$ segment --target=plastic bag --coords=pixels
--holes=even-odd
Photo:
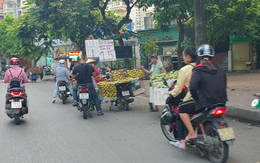
[[[92,78],[92,82],[94,87],[96,88],[94,89],[98,89],[98,88],[97,84],[94,78]]]

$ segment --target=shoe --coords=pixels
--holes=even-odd
[[[149,111],[151,112],[158,112],[160,110],[156,110],[152,109],[152,110]]]
[[[52,103],[56,103],[54,102],[57,100],[53,99]]]
[[[98,111],[98,116],[100,116],[104,115],[103,111]]]
[[[73,107],[77,107],[78,105],[77,101],[76,103],[75,101],[73,104]]]

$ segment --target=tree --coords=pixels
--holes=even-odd
[[[123,17],[118,21],[112,21],[115,19],[111,19],[107,11],[108,5],[110,0],[92,0],[92,2],[99,10],[102,16],[104,22],[106,26],[109,30],[109,33],[106,34],[109,36],[114,36],[111,38],[116,39],[117,39],[119,43],[119,45],[123,46],[124,45],[123,38],[125,38],[127,39],[133,36],[137,36],[133,33],[135,32],[128,31],[128,34],[120,34],[120,31],[124,26],[125,25],[131,22],[130,15],[132,8],[136,6],[140,7],[140,8],[144,6],[144,2],[143,4],[142,0],[120,0],[125,3],[126,7],[126,13],[124,17]],[[129,70],[130,68],[130,63],[129,59],[127,59],[125,60],[126,66]]]
[[[7,14],[4,20],[0,22],[0,51],[1,57],[6,57],[11,55],[12,54],[11,52],[13,44],[13,42],[15,38],[11,37],[12,36],[8,34],[8,29],[10,29],[10,26],[11,28],[13,21],[14,23],[14,18],[12,14]]]
[[[149,62],[148,55],[155,54],[157,54],[158,50],[158,46],[151,38],[150,40],[149,38],[148,43],[144,44],[143,43],[141,47],[143,51],[143,53],[141,55],[141,59],[143,63],[143,65],[147,68],[149,63],[147,62]]]
[[[149,6],[154,5],[155,7],[155,11],[154,18],[156,22],[156,27],[163,31],[168,31],[170,26],[172,23],[172,21],[176,21],[178,26],[179,37],[178,42],[178,67],[181,68],[182,64],[182,50],[181,46],[183,35],[183,31],[185,23],[193,16],[193,1],[191,0],[170,0],[166,1],[150,0],[145,0],[145,1]]]
[[[207,37],[206,26],[205,13],[204,4],[204,0],[194,0],[194,10],[195,26],[195,39],[196,47],[198,47],[202,44],[208,43],[207,42]]]
[[[28,0],[27,3],[36,5],[28,11],[30,14],[34,14],[37,19],[36,22],[43,22],[46,24],[45,28],[47,28],[48,38],[51,40],[56,39],[60,39],[65,40],[69,39],[78,46],[81,51],[83,51],[83,55],[85,55],[85,42],[89,37],[89,35],[96,34],[94,37],[103,37],[99,29],[102,27],[102,24],[98,10],[94,9],[93,5],[92,5],[90,0],[77,0],[73,1],[69,0],[48,0],[44,1],[38,0]]]

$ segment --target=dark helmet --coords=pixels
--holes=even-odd
[[[210,58],[214,57],[215,53],[214,48],[211,46],[207,44],[204,44],[200,46],[197,51],[197,55],[200,57],[212,57]]]
[[[15,57],[14,57],[10,59],[10,65],[19,65],[19,59]]]
[[[170,111],[165,111],[167,112],[163,113],[162,117],[161,115],[161,120],[163,124],[163,125],[167,125],[171,124],[175,122],[176,114],[174,112]]]

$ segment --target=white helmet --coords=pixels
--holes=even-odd
[[[59,64],[65,64],[65,60],[61,60],[60,59]]]

